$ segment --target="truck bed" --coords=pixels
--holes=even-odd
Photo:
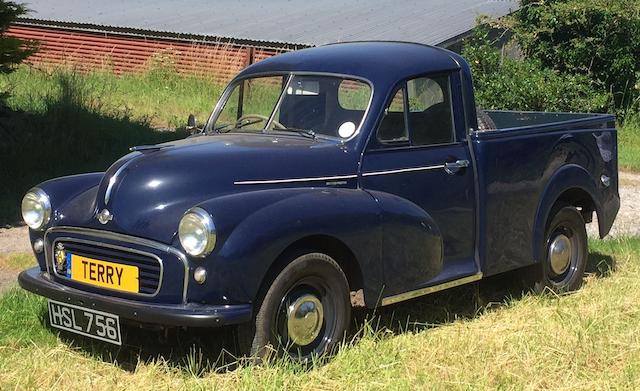
[[[495,125],[495,129],[484,129],[483,132],[506,132],[519,130],[521,131],[534,129],[538,131],[547,130],[551,130],[559,128],[572,129],[579,127],[585,127],[592,128],[591,124],[606,124],[607,129],[613,127],[615,119],[612,115],[606,114],[580,113],[544,112],[512,111],[492,110],[487,110],[483,112],[492,120]]]
[[[487,241],[479,244],[480,259],[485,262],[484,273],[490,275],[528,265],[540,260],[532,258],[532,253],[537,255],[542,232],[536,232],[536,227],[545,227],[538,220],[544,207],[544,196],[552,193],[551,185],[557,173],[566,169],[568,176],[556,181],[565,185],[579,180],[593,184],[593,191],[590,195],[601,209],[597,210],[600,234],[604,236],[609,230],[619,206],[617,183],[617,138],[614,116],[598,114],[486,111],[487,115],[494,121],[497,129],[472,132],[470,136],[473,154],[476,162],[479,214],[478,228]],[[600,180],[607,177],[605,186]]]

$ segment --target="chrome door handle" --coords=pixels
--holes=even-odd
[[[465,168],[469,166],[469,161],[467,160],[458,160],[454,162],[445,163],[444,165],[444,169],[447,174],[453,175],[457,173],[463,168]]]

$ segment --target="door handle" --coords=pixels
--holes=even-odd
[[[447,174],[453,175],[457,173],[463,168],[465,168],[469,166],[469,161],[467,160],[458,160],[454,162],[448,162],[444,164],[444,169]]]

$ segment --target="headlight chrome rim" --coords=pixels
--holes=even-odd
[[[216,230],[215,225],[211,216],[207,211],[199,207],[194,207],[185,213],[179,223],[178,234],[181,245],[186,252],[191,256],[198,258],[203,258],[210,254],[215,247],[216,241]],[[188,236],[193,236],[194,232],[184,232],[187,228],[187,224],[195,225],[199,225],[204,234],[204,244],[198,243],[202,245],[194,246],[188,242],[189,240],[193,241],[193,238],[188,238]]]
[[[52,211],[51,204],[49,197],[44,190],[37,188],[33,188],[26,193],[22,200],[21,207],[21,211],[23,220],[32,230],[42,230],[46,227],[50,220]],[[25,207],[28,202],[31,202],[31,206],[35,205],[39,205],[41,210],[41,217],[35,220],[28,215],[30,213],[40,213],[40,212],[32,210],[25,210]]]

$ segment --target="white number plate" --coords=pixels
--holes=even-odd
[[[119,319],[117,315],[106,313],[52,300],[48,300],[49,317],[51,326],[78,334],[118,345],[121,345],[121,337]]]

